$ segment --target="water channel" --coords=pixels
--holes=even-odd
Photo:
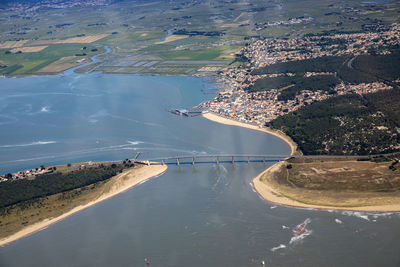
[[[400,220],[399,214],[371,214],[365,213],[307,210],[284,207],[265,202],[250,187],[250,180],[268,166],[261,163],[248,164],[199,165],[171,166],[165,174],[69,217],[39,232],[0,248],[0,266],[146,266],[144,259],[150,260],[152,266],[259,266],[263,260],[269,266],[397,266],[400,262],[398,250],[400,246],[399,230]],[[199,117],[179,117],[166,111],[173,108],[187,108],[213,96],[213,85],[206,79],[191,77],[85,74],[66,73],[62,75],[50,76],[0,79],[0,172],[4,173],[46,165],[83,161],[120,160],[133,157],[136,152],[144,152],[143,159],[164,156],[218,154],[290,154],[289,147],[278,138],[252,130],[218,124]],[[292,243],[292,228],[308,218],[312,219],[308,226],[312,234]]]

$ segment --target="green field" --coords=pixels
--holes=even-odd
[[[209,61],[216,60],[233,59],[234,56],[230,55],[235,49],[235,48],[228,46],[220,46],[201,50],[185,50],[157,53],[160,57],[166,60],[211,60]]]
[[[48,40],[59,40],[84,35],[107,33],[113,33],[95,43],[112,47],[114,52],[104,59],[111,63],[116,57],[115,66],[124,65],[124,57],[140,56],[144,60],[223,60],[229,62],[233,60],[232,54],[247,42],[250,37],[259,38],[292,38],[311,33],[316,34],[334,31],[364,31],[363,25],[374,23],[388,25],[399,20],[399,1],[388,1],[377,4],[363,3],[363,0],[336,1],[292,0],[281,2],[255,0],[250,2],[194,2],[190,4],[180,1],[165,2],[149,1],[145,3],[138,1],[117,1],[103,8],[94,7],[75,7],[60,9],[43,8],[31,13],[4,9],[0,18],[0,32],[6,33],[0,36],[0,43],[12,40],[28,40],[27,44]],[[27,54],[4,55],[5,50],[0,50],[0,64],[9,66],[0,70],[0,74],[27,74],[32,73],[62,57],[73,55],[80,49],[80,45],[50,47],[42,52]],[[263,27],[266,22],[283,21],[302,16],[312,17],[313,21],[289,25],[284,25]],[[190,37],[163,44],[156,43],[178,30],[198,33]],[[143,70],[153,73],[158,73],[157,66]],[[219,33],[213,36],[210,32]],[[165,72],[160,69],[160,74]]]
[[[34,73],[44,67],[54,62],[63,57],[72,56],[79,54],[85,53],[87,56],[81,56],[76,59],[89,57],[97,54],[103,51],[103,49],[98,49],[96,52],[90,51],[96,47],[92,45],[82,44],[55,44],[49,46],[43,50],[39,52],[24,53],[16,54],[7,54],[8,49],[0,49],[0,62],[8,67],[0,69],[0,74],[6,75]],[[84,46],[87,49],[83,50]]]

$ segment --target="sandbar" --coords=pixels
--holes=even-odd
[[[148,166],[143,166],[140,168],[131,168],[116,176],[111,178],[107,183],[109,183],[105,190],[98,198],[93,200],[87,204],[78,206],[67,212],[59,216],[53,218],[49,218],[34,224],[28,226],[20,231],[13,234],[0,240],[0,246],[2,246],[19,239],[27,236],[61,220],[71,215],[96,204],[102,201],[110,198],[116,195],[129,189],[134,186],[139,184],[151,178],[156,177],[164,173],[167,169],[167,165],[152,165]]]

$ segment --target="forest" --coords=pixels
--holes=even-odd
[[[251,74],[256,75],[279,73],[294,73],[296,76],[290,76],[268,77],[259,79],[252,85],[248,86],[247,90],[251,92],[275,89],[281,89],[281,93],[278,99],[281,100],[294,99],[297,93],[302,90],[321,90],[331,92],[336,85],[342,81],[351,84],[368,83],[378,81],[385,82],[394,85],[393,81],[400,78],[400,49],[396,47],[391,49],[391,54],[385,55],[376,54],[376,51],[371,51],[371,55],[350,56],[327,56],[311,59],[278,63],[265,67],[253,70]],[[307,77],[303,76],[307,72],[329,72],[334,75],[322,75]]]
[[[261,68],[253,70],[252,73],[254,75],[268,74],[277,73],[292,73],[303,74],[306,72],[335,72],[344,64],[342,63],[351,58],[350,56],[325,56],[317,58],[298,61],[293,61],[278,63]]]
[[[396,152],[400,150],[400,90],[396,88],[362,96],[358,95],[343,95],[320,102],[315,102],[296,111],[280,117],[270,122],[268,126],[282,130],[296,142],[303,153],[307,155],[329,154],[332,155],[363,155]]]
[[[78,188],[106,180],[114,176],[123,171],[123,169],[133,166],[130,164],[119,164],[103,165],[87,168],[64,173],[60,172],[38,175],[34,180],[24,179],[13,181],[0,182],[0,209],[5,207],[25,201],[40,198]]]
[[[284,76],[261,79],[258,79],[255,83],[253,87],[248,89],[251,92],[258,91],[258,88],[262,88],[262,90],[269,90],[279,88],[287,88],[283,89],[278,97],[278,100],[283,100],[294,99],[297,93],[305,89],[313,91],[321,90],[334,93],[333,88],[340,82],[339,79],[331,75],[319,75],[310,77],[296,76],[292,77]]]

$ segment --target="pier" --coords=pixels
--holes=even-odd
[[[203,112],[202,110],[188,109],[172,109],[167,111],[169,112],[176,115],[190,117],[198,116],[202,114]]]

